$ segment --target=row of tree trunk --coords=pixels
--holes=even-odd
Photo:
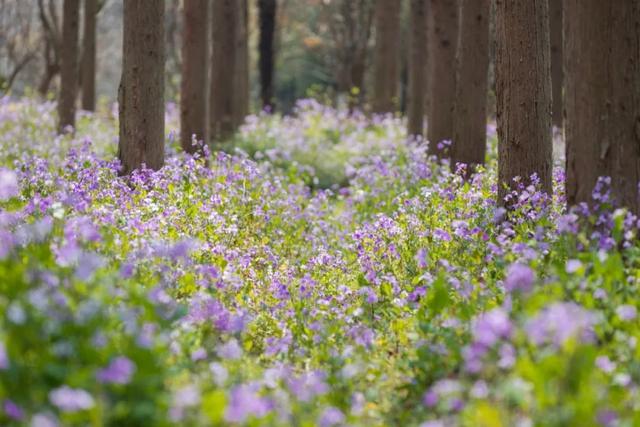
[[[44,3],[40,0],[39,5],[40,16],[45,28],[45,35],[48,63],[40,89],[45,95],[53,77],[60,71],[60,89],[58,101],[59,127],[60,133],[75,126],[75,114],[78,89],[80,83],[82,96],[82,108],[91,111],[95,109],[96,29],[96,17],[100,7],[97,0],[84,0],[84,33],[82,43],[82,52],[80,56],[79,36],[80,6],[80,0],[65,0],[63,4],[62,31],[58,34],[58,26],[55,14],[47,13]]]
[[[543,190],[552,192],[552,124],[565,127],[567,196],[570,205],[588,201],[598,176],[611,176],[614,197],[638,212],[638,181],[640,177],[640,8],[638,0],[607,2],[596,0],[549,0],[541,1],[495,0],[495,67],[499,153],[499,201],[505,204],[505,197],[520,184],[528,185],[533,174]],[[485,158],[491,0],[411,0],[408,123],[410,135],[423,136],[425,115],[430,119],[427,131],[430,153],[472,166],[483,163]],[[183,45],[182,144],[187,152],[196,150],[191,138],[204,141],[229,138],[248,110],[247,0],[184,0],[185,32]],[[156,169],[163,164],[164,83],[163,4],[154,0],[139,0],[125,3],[122,85],[119,90],[121,135],[119,152],[125,174],[143,164]],[[376,32],[373,110],[380,113],[395,111],[397,103],[400,1],[378,0],[374,16]],[[61,82],[59,109],[61,130],[73,123],[77,85],[79,0],[65,0],[63,10],[62,52],[60,64]],[[275,0],[259,0],[262,105],[273,107],[273,37],[275,30]],[[96,0],[86,0],[83,57],[95,56],[95,18]],[[85,59],[82,80],[88,82],[95,73],[95,63]],[[88,89],[82,105],[95,104]],[[354,16],[346,5],[347,21],[364,18]],[[449,153],[442,141],[454,141]],[[346,41],[351,29],[344,27]],[[357,30],[350,38],[361,37]]]
[[[640,2],[633,0],[606,2],[595,0],[556,0],[535,1],[495,0],[495,69],[499,156],[499,201],[504,204],[511,191],[529,183],[532,175],[537,175],[535,181],[547,194],[552,192],[552,126],[565,129],[566,145],[566,193],[569,204],[591,202],[591,193],[599,176],[612,177],[612,192],[618,202],[638,212],[638,183],[640,173]],[[490,60],[491,0],[411,0],[408,109],[408,134],[420,137],[424,134],[423,117],[428,116],[427,136],[430,154],[450,158],[453,168],[458,162],[468,165],[468,174],[476,165],[484,163],[486,152],[488,73]],[[376,20],[376,54],[373,103],[375,112],[394,112],[395,80],[389,79],[385,65],[397,50],[397,28],[391,21],[399,22],[392,1],[378,1]],[[453,141],[447,154],[447,145],[443,141]]]

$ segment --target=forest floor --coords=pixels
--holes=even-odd
[[[594,192],[594,208],[566,212],[561,168],[556,169],[553,198],[529,186],[517,194],[513,213],[496,206],[495,126],[488,126],[488,164],[467,183],[446,164],[427,157],[425,145],[407,141],[402,119],[388,117],[371,119],[303,100],[294,116],[251,116],[225,152],[212,152],[208,163],[178,152],[177,110],[167,108],[167,161],[159,172],[144,170],[127,179],[117,177],[117,125],[114,112],[80,113],[75,137],[55,135],[55,104],[2,98],[0,106],[0,424],[12,426],[229,425],[302,425],[543,426],[640,425],[640,325],[637,318],[640,271],[637,217],[611,207],[605,181]]]

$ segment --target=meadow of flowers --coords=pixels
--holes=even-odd
[[[514,195],[514,211],[507,213],[495,203],[495,156],[467,183],[445,163],[427,157],[425,145],[406,140],[402,120],[391,117],[368,119],[304,100],[293,117],[251,116],[230,148],[209,154],[208,162],[179,153],[175,139],[177,124],[175,107],[167,110],[167,165],[159,172],[143,170],[126,179],[117,177],[117,125],[112,113],[81,114],[75,136],[56,136],[53,104],[0,99],[0,426],[343,426],[640,426],[640,327],[637,315],[640,288],[640,249],[636,216],[611,206],[604,178],[594,190],[594,206],[565,211],[562,173],[558,170],[552,199],[531,186]]]

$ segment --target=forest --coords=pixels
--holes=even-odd
[[[640,425],[640,17],[640,0],[0,0],[0,427],[212,426],[627,427]]]

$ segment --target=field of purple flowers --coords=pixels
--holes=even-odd
[[[304,100],[293,117],[251,116],[229,150],[210,153],[208,164],[178,152],[176,109],[167,109],[167,164],[160,172],[140,171],[127,180],[117,177],[117,124],[111,112],[79,116],[76,136],[56,136],[54,104],[0,99],[0,425],[5,426],[328,426],[640,426],[640,327],[637,316],[640,285],[640,249],[636,216],[610,206],[606,179],[594,190],[594,207],[565,211],[562,172],[557,172],[553,199],[532,188],[522,188],[512,213],[496,207],[494,149],[486,166],[467,183],[446,164],[427,158],[425,145],[406,141],[402,120],[390,117],[370,119]]]

